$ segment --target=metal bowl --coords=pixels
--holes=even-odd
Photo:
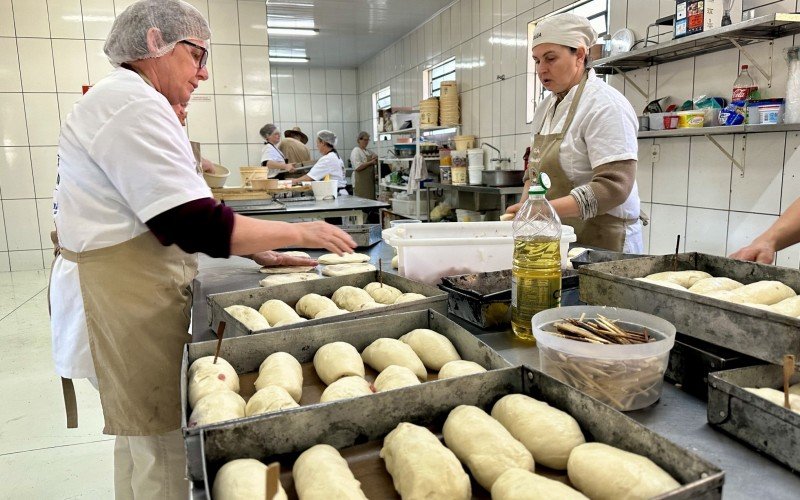
[[[523,181],[524,171],[514,170],[484,170],[482,173],[482,181],[484,185],[498,187],[523,186]]]

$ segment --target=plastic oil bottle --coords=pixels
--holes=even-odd
[[[528,198],[518,212],[513,221],[514,247],[512,271],[512,329],[516,337],[526,340],[534,340],[531,324],[531,316],[543,310],[560,306],[561,286],[561,267],[560,256],[561,222],[552,205],[546,200],[545,195],[549,183],[546,174],[542,174],[538,183],[530,186]]]

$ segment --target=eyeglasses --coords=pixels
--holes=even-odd
[[[195,50],[191,50],[192,55],[198,65],[198,69],[201,69],[205,67],[207,62],[208,56],[208,50],[204,47],[200,45],[194,43],[187,40],[182,40],[177,43],[182,43],[187,45],[195,49],[199,49],[200,53]]]

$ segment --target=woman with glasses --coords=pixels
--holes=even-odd
[[[362,198],[375,199],[375,191],[374,168],[378,163],[378,156],[367,148],[370,138],[369,134],[362,130],[358,135],[357,142],[357,146],[352,150],[350,158],[352,168],[354,169],[352,178],[354,195]]]

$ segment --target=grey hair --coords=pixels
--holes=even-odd
[[[357,140],[368,139],[370,138],[370,134],[365,131],[360,131],[357,137]]]
[[[265,125],[260,129],[260,135],[265,139],[266,139],[276,131],[277,129],[276,125],[270,123]]]

